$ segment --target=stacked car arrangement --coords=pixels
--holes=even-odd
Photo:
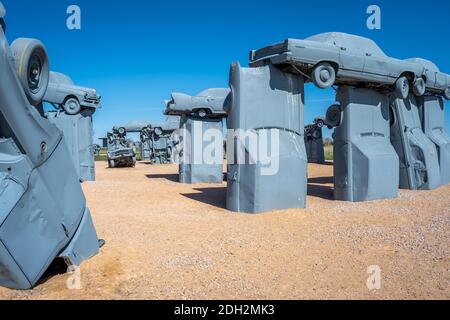
[[[450,183],[450,138],[445,132],[443,98],[450,100],[450,75],[441,72],[432,62],[418,58],[403,60],[388,57],[372,40],[341,33],[324,33],[302,40],[292,39],[251,52],[249,68],[243,68],[237,62],[230,67],[230,88],[205,90],[196,96],[174,93],[166,105],[165,114],[169,116],[166,122],[132,128],[125,126],[114,128],[107,138],[109,167],[134,166],[136,162],[135,144],[127,138],[127,132],[138,132],[153,164],[171,163],[174,149],[178,148],[178,152],[193,154],[204,149],[193,128],[198,125],[221,130],[224,118],[230,131],[251,131],[259,140],[274,130],[278,133],[279,158],[247,164],[236,161],[234,152],[227,159],[227,209],[238,212],[255,213],[291,208],[305,208],[307,198],[307,151],[304,142],[313,141],[323,146],[321,130],[324,125],[334,129],[335,199],[355,202],[397,197],[399,188],[424,190]],[[76,265],[97,254],[103,242],[99,241],[79,182],[94,178],[92,173],[94,149],[92,141],[92,115],[99,106],[100,98],[96,90],[77,86],[64,74],[51,72],[46,50],[40,40],[18,39],[9,46],[5,36],[5,9],[0,2],[0,197],[0,285],[20,289],[32,288],[37,283],[54,259],[62,258],[70,265]],[[304,126],[304,85],[308,81],[323,89],[335,87],[337,103],[329,108],[326,118],[317,118],[312,126]],[[189,158],[180,164],[180,183],[221,183],[223,179],[223,149],[220,141],[219,157],[222,161],[212,165],[192,162]],[[244,149],[245,156],[252,157],[247,141],[237,135],[228,137],[228,150],[233,145]],[[175,141],[172,135],[178,129],[184,129],[186,135]],[[43,102],[54,104],[55,111],[44,113]],[[270,165],[277,160],[276,170],[268,172]]]

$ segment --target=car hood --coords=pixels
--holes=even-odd
[[[84,95],[84,94],[88,94],[90,96],[98,96],[97,91],[94,89],[80,86],[74,85],[61,84],[59,85],[69,91],[77,91]]]
[[[404,60],[406,61],[419,64],[425,68],[426,69],[433,72],[440,72],[440,71],[436,64],[435,64],[431,61],[421,58],[412,58]]]

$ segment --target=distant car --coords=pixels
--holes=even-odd
[[[432,62],[428,60],[420,58],[412,58],[405,61],[421,64],[425,69],[423,77],[424,77],[426,83],[426,87],[431,91],[436,93],[441,94],[448,100],[450,100],[450,75],[441,72],[437,66]]]
[[[373,40],[354,35],[333,32],[316,35],[303,40],[289,39],[281,43],[258,50],[250,51],[250,66],[263,66],[269,62],[281,68],[291,72],[303,75],[318,87],[325,89],[337,84],[366,85],[394,90],[399,98],[407,98],[411,87],[416,95],[423,95],[425,91],[425,80],[421,77],[424,73],[424,67],[418,63],[388,57]]]
[[[74,115],[79,113],[83,109],[95,109],[99,107],[101,98],[95,89],[88,88],[75,85],[73,81],[67,76],[61,73],[55,72],[50,72],[50,78],[48,88],[43,101],[56,105],[61,106],[67,114]]]
[[[136,163],[136,149],[134,143],[130,140],[126,138],[127,132],[125,128],[121,127],[117,129],[113,129],[113,132],[107,134],[107,139],[108,145],[107,156],[108,164],[109,168],[124,167],[134,167]]]
[[[172,93],[172,99],[166,102],[166,108],[165,115],[175,115],[186,114],[200,118],[212,117],[210,118],[219,117],[223,117],[227,116],[227,112],[225,110],[225,105],[229,102],[227,98],[230,96],[230,89],[224,88],[218,88],[214,89],[209,89],[202,92],[196,96],[191,96],[180,93]]]

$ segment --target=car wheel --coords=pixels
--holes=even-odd
[[[419,97],[424,95],[426,90],[426,84],[424,79],[422,78],[418,78],[414,81],[413,88],[413,93],[417,96]]]
[[[79,102],[76,98],[68,98],[64,103],[63,107],[66,113],[70,115],[74,115],[78,114],[81,110],[81,106]]]
[[[313,139],[316,140],[317,140],[321,139],[322,135],[321,137],[321,131],[319,130],[314,130],[312,134]]]
[[[36,106],[41,103],[46,93],[49,81],[49,64],[47,52],[44,46],[40,41],[34,39],[20,38],[14,41],[11,45],[11,50],[15,65],[18,77],[30,104]]]
[[[122,127],[121,126],[118,130],[118,132],[121,137],[125,137],[127,133],[126,129]]]
[[[320,63],[313,69],[312,76],[313,83],[318,87],[322,89],[326,89],[329,88],[334,85],[334,84],[336,80],[336,72],[333,66],[328,63]]]
[[[158,137],[162,135],[163,134],[163,130],[160,128],[155,128],[154,132],[157,137],[158,135]]]
[[[324,121],[322,119],[318,119],[316,122],[317,127],[319,128],[323,128],[324,126]]]
[[[403,76],[399,78],[396,83],[396,94],[397,98],[402,99],[407,99],[409,94],[409,82],[407,78]]]
[[[115,168],[115,161],[113,160],[109,160],[109,167],[111,168]]]
[[[201,109],[197,111],[196,114],[199,118],[204,119],[207,115],[207,111],[205,109]]]
[[[334,128],[340,126],[342,119],[341,106],[336,104],[329,107],[326,114],[326,120],[328,128]]]
[[[446,100],[450,100],[450,87],[448,87],[444,92],[444,96]]]

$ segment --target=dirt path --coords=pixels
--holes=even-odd
[[[97,166],[97,182],[83,185],[99,236],[107,242],[100,255],[83,264],[81,270],[82,290],[68,290],[66,284],[68,274],[53,276],[33,290],[20,292],[0,288],[0,299],[282,299],[329,299],[333,298],[406,299],[426,298],[450,299],[450,185],[430,192],[401,191],[399,199],[356,204],[332,201],[332,166],[310,165],[310,184],[307,210],[291,210],[258,215],[237,214],[225,210],[226,185],[182,185],[177,183],[177,166],[151,166],[140,162],[135,169],[106,169],[106,163],[100,162]],[[381,267],[381,290],[370,291],[367,287],[367,268],[372,265]]]

